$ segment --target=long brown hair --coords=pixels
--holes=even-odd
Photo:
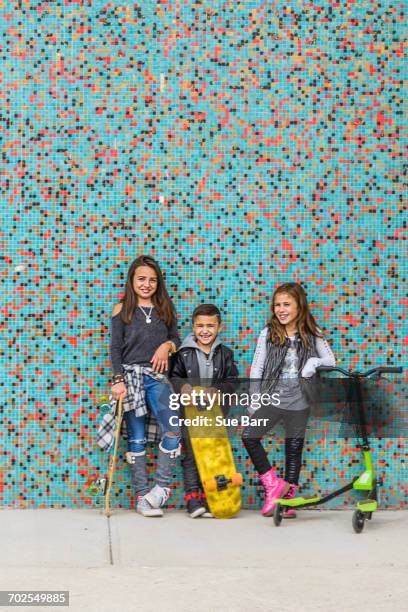
[[[277,295],[285,292],[295,299],[298,307],[298,316],[296,322],[298,332],[304,346],[309,347],[311,343],[310,336],[321,337],[322,335],[318,328],[314,318],[311,313],[305,292],[302,286],[297,283],[286,283],[278,287],[273,294],[271,306],[271,317],[268,323],[271,342],[276,345],[283,345],[286,340],[286,332],[285,328],[279,321],[275,314],[274,307],[274,302]]]
[[[138,267],[147,266],[153,269],[157,276],[157,287],[156,291],[152,297],[152,302],[157,311],[159,318],[163,320],[169,328],[176,322],[175,310],[171,300],[166,289],[165,284],[161,270],[157,262],[150,255],[141,255],[133,261],[128,271],[124,296],[121,301],[122,305],[121,316],[124,323],[129,324],[138,305],[138,299],[133,287],[133,281],[135,273]]]

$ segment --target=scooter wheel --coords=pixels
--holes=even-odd
[[[280,526],[280,525],[282,521],[284,508],[280,504],[276,504],[274,511],[273,518],[275,526]]]
[[[354,511],[352,519],[352,524],[353,528],[356,533],[360,533],[363,531],[365,522],[365,514],[361,511],[357,509],[357,510]]]

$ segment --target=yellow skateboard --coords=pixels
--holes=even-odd
[[[242,475],[237,473],[227,430],[223,422],[223,414],[219,405],[215,403],[212,408],[191,405],[185,408],[185,420],[190,419],[191,423],[185,422],[189,435],[200,478],[206,495],[209,508],[215,518],[231,518],[241,510],[241,495],[240,486],[243,481]],[[194,388],[199,391],[199,387]]]

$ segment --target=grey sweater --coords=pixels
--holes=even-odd
[[[173,341],[178,349],[180,345],[180,340],[177,329],[177,323],[169,328],[166,325],[159,317],[154,307],[151,316],[152,322],[147,325],[145,317],[140,309],[137,307],[130,324],[125,324],[122,320],[120,313],[111,318],[110,357],[113,374],[123,374],[123,364],[137,364],[145,366],[151,366],[151,360],[157,348],[163,343],[169,340]]]

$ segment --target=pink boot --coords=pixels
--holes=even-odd
[[[297,485],[291,484],[288,492],[284,495],[283,499],[292,499],[296,497]],[[294,508],[284,506],[283,518],[296,518],[296,512]]]
[[[262,508],[262,512],[263,516],[272,516],[276,504],[276,500],[286,495],[289,490],[290,485],[284,480],[276,475],[276,471],[271,468],[268,472],[260,476],[260,479],[265,491],[265,502]]]

